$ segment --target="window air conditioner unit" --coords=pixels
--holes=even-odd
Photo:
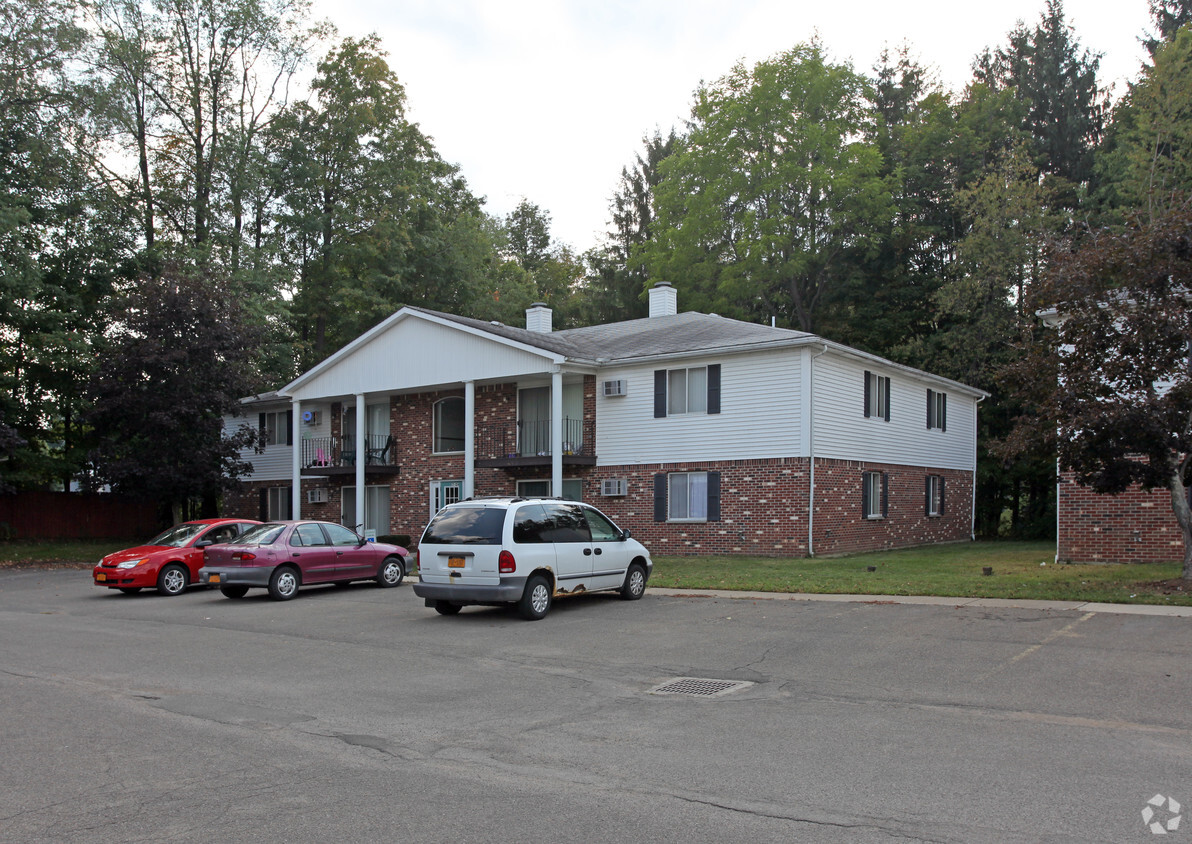
[[[627,395],[627,379],[618,379],[616,380],[607,380],[603,382],[603,393],[604,397],[623,396]]]
[[[304,423],[308,425],[317,425],[321,424],[321,411],[315,410],[308,410],[303,412],[302,418]]]
[[[627,480],[623,478],[607,479],[602,481],[601,491],[601,495],[607,497],[617,497],[627,495]]]
[[[328,499],[328,490],[325,488],[315,488],[307,490],[307,503],[312,504],[320,504],[327,503]]]

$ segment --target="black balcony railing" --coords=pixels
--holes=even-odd
[[[493,423],[478,425],[476,429],[476,458],[482,460],[509,459],[553,456],[550,420],[533,420],[529,421]],[[561,450],[564,457],[573,456],[594,457],[594,423],[588,420],[564,418],[562,426]]]
[[[355,466],[358,456],[355,436],[342,436],[340,437],[318,437],[302,440],[301,462],[303,468],[334,468]],[[366,465],[394,465],[394,440],[392,436],[380,435],[367,435],[365,439],[364,459]]]

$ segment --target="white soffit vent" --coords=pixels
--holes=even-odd
[[[756,684],[749,681],[733,681],[703,678],[683,677],[676,677],[651,689],[647,693],[655,695],[680,695],[704,698],[717,697],[727,695],[749,687]]]

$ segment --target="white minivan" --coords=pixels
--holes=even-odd
[[[641,598],[653,568],[647,549],[595,508],[581,502],[551,498],[472,498],[444,507],[431,519],[418,545],[419,581],[412,589],[440,614],[453,615],[466,605],[515,604],[523,617],[534,621],[546,615],[556,594],[616,590],[628,601]]]

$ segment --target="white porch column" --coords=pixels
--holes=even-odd
[[[301,485],[301,463],[302,453],[301,430],[301,401],[295,398],[292,402],[292,428],[291,437],[293,445],[292,450],[292,491],[292,515],[294,519],[301,519],[302,490]]]
[[[474,496],[475,434],[475,381],[467,381],[464,383],[465,391],[464,470],[463,487],[461,491],[461,497],[466,499]]]
[[[360,530],[362,535],[368,528],[366,517],[365,466],[367,455],[367,443],[365,439],[366,421],[366,404],[364,394],[356,394],[355,436],[356,450],[355,468],[356,508],[354,529],[356,525],[361,525]]]
[[[553,496],[561,497],[563,477],[562,464],[563,450],[562,446],[563,438],[563,395],[562,372],[557,369],[551,374],[551,430],[552,480],[551,487]]]

